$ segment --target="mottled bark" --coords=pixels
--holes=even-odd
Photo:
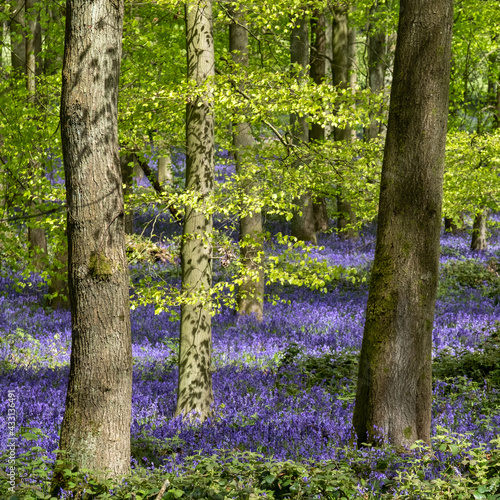
[[[182,289],[189,301],[181,306],[179,373],[176,415],[187,416],[194,413],[201,421],[209,417],[214,399],[212,384],[211,361],[212,342],[211,331],[211,305],[210,290],[212,282],[212,216],[205,213],[203,201],[201,207],[186,206],[181,251]],[[204,95],[191,99],[186,108],[186,188],[198,202],[210,196],[214,188],[214,112],[213,97],[206,80],[214,74],[214,47],[212,25],[212,4],[210,0],[187,1],[185,9],[186,28],[188,79],[194,81],[200,88],[207,86]]]
[[[291,223],[291,234],[299,240],[308,242],[317,243],[315,218],[311,192],[307,192],[300,197],[296,202],[298,209],[293,215]],[[297,63],[302,69],[296,76],[299,81],[303,77],[305,69],[309,62],[309,40],[308,19],[305,14],[296,20],[291,32],[290,45],[291,64]],[[291,113],[290,120],[293,144],[298,147],[303,146],[309,141],[309,128],[304,116],[299,116]],[[304,160],[300,156],[297,160],[297,165]]]
[[[393,82],[391,94],[388,129],[383,161],[375,258],[371,275],[353,421],[359,444],[388,441],[395,445],[408,445],[418,439],[430,443],[432,383],[431,359],[433,327],[440,249],[442,190],[447,123],[453,4],[452,0],[401,0]]]
[[[240,251],[243,280],[239,288],[237,298],[238,314],[254,314],[260,322],[263,316],[264,286],[264,275],[262,264],[256,261],[257,256],[263,251],[263,237],[262,214],[260,212],[240,218]],[[230,25],[229,42],[229,49],[234,62],[243,67],[247,67],[249,63],[248,46],[248,32],[243,12],[238,8],[232,12],[233,19]],[[255,142],[250,124],[243,122],[233,124],[233,135],[234,155],[237,173],[242,173],[242,158],[254,151]],[[246,195],[251,196],[252,188],[252,182],[247,182],[243,189]]]
[[[484,209],[481,211],[476,213],[473,223],[472,235],[471,246],[471,250],[476,251],[481,251],[486,250],[488,246],[487,237],[487,226],[488,210]]]
[[[350,30],[348,24],[348,18],[346,9],[334,8],[332,22],[332,85],[345,89],[350,88],[351,84],[350,69],[354,65],[349,56],[353,54],[349,46],[350,38]],[[339,214],[337,221],[338,234],[341,238],[358,239],[359,236],[357,230],[352,227],[356,222],[356,217],[350,201],[345,199],[342,193],[342,186],[339,186],[339,193],[337,197],[337,210]],[[351,127],[348,125],[343,128],[334,127],[334,140],[348,143],[352,141],[353,137],[351,131]]]
[[[172,168],[172,162],[170,156],[160,156],[158,159],[158,181],[161,186],[171,184],[173,179]]]
[[[125,250],[124,211],[117,128],[117,106],[123,20],[123,0],[66,0],[66,26],[61,105],[61,128],[66,187],[68,247],[68,269],[72,324],[72,346],[68,389],[59,447],[66,461],[96,472],[117,477],[130,471],[130,446],[132,363],[129,294],[129,273]],[[55,483],[62,481],[62,472],[58,470],[55,475]]]

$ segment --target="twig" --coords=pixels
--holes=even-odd
[[[164,482],[162,486],[155,499],[156,500],[160,500],[165,492],[167,487],[170,483],[169,479],[167,478]]]
[[[164,194],[165,191],[156,178],[149,165],[147,162],[140,158],[138,154],[134,152],[133,154],[139,165],[150,182],[155,191],[159,194]],[[178,210],[171,204],[167,206],[167,207],[177,223],[182,224],[182,217]]]

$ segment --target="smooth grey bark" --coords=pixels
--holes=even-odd
[[[313,205],[313,201],[311,192],[307,192],[295,201],[299,209],[293,215],[291,222],[291,234],[299,240],[308,242],[317,243],[315,218]],[[309,62],[309,41],[308,18],[304,13],[301,17],[297,18],[291,32],[290,45],[290,49],[291,63],[299,65],[302,69],[296,76],[299,81],[304,76],[305,70]],[[304,115],[300,117],[292,113],[290,116],[290,124],[293,144],[298,147],[303,146],[309,142],[309,128]],[[302,158],[298,158],[297,162],[305,161]]]
[[[376,19],[380,7],[377,0],[372,6],[369,14],[370,22],[368,22],[366,43],[367,49],[368,83],[370,90],[375,94],[382,92],[385,86],[385,77],[387,69],[387,54],[388,38],[386,33],[380,29]],[[385,126],[374,116],[369,126],[365,132],[366,137],[368,140],[377,138],[381,134],[385,134]]]
[[[332,20],[332,85],[345,89],[350,88],[351,84],[350,68],[352,68],[353,63],[349,56],[352,55],[352,50],[349,45],[351,36],[348,24],[348,16],[345,8],[334,8]],[[342,238],[347,238],[355,240],[359,237],[358,232],[353,228],[346,229],[349,225],[356,224],[356,216],[352,208],[351,202],[345,199],[341,192],[342,188],[340,185],[340,192],[337,197],[337,210],[339,213],[337,221],[338,234]],[[334,141],[351,142],[353,138],[351,128],[348,124],[345,128],[334,127]]]
[[[432,384],[432,334],[438,278],[443,176],[447,125],[453,6],[453,0],[401,0],[399,24],[387,135],[383,161],[375,258],[372,270],[360,362],[353,422],[359,444],[387,441],[396,446],[409,445],[418,439],[430,444]]]
[[[263,315],[264,289],[264,274],[262,266],[256,259],[263,250],[263,235],[262,214],[261,212],[240,218],[240,254],[243,271],[243,280],[238,290],[237,303],[239,314],[254,314],[258,321],[262,321]],[[229,26],[229,49],[234,62],[244,68],[249,66],[248,41],[248,32],[244,14],[241,9],[237,8],[232,11],[232,21]],[[243,122],[233,124],[233,137],[234,155],[237,173],[242,173],[242,159],[255,150],[255,143],[250,124]],[[244,189],[245,194],[251,196],[252,188],[252,183],[248,181]]]
[[[160,156],[158,159],[158,181],[161,186],[171,184],[173,179],[172,168],[172,161],[170,156]]]
[[[481,211],[476,213],[473,223],[471,245],[471,250],[476,251],[482,251],[488,249],[487,234],[487,226],[488,210],[484,209]]]
[[[193,415],[203,421],[211,414],[214,398],[212,384],[211,359],[212,347],[211,322],[211,302],[210,291],[212,283],[212,216],[206,213],[203,199],[209,198],[214,188],[214,110],[213,97],[206,80],[214,75],[214,49],[211,0],[187,1],[185,9],[187,51],[187,77],[201,87],[206,87],[205,94],[195,98],[186,105],[186,189],[192,192],[194,198],[201,203],[201,207],[186,206],[181,250],[182,290],[190,302],[181,305],[179,372],[176,414],[186,417]]]
[[[118,140],[117,111],[124,6],[122,0],[66,0],[66,24],[60,117],[66,187],[69,285],[72,322],[72,346],[66,408],[62,424],[59,448],[66,463],[114,477],[130,472],[130,437],[132,382],[132,360],[129,291],[129,273],[125,250],[124,211]],[[54,479],[55,485],[63,483],[62,470],[56,469]]]

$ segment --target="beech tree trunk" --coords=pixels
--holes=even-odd
[[[461,231],[460,230],[456,223],[455,223],[453,219],[445,216],[444,219],[444,227],[446,232],[450,232],[453,234],[457,234]]]
[[[263,237],[262,214],[261,212],[240,218],[240,253],[243,270],[243,281],[238,290],[237,302],[239,314],[255,314],[257,320],[261,321],[263,317],[264,285],[264,273],[261,264],[255,260],[263,248]],[[243,67],[247,67],[249,63],[248,46],[248,33],[244,16],[240,8],[235,8],[233,12],[233,21],[230,25],[229,42],[231,55],[234,62]],[[234,155],[237,173],[242,171],[242,158],[247,154],[251,154],[254,149],[255,143],[250,124],[245,122],[233,124],[233,135]],[[252,184],[248,182],[245,191],[251,197]]]
[[[298,209],[293,215],[291,223],[291,235],[302,241],[317,243],[316,232],[316,227],[313,203],[312,194],[309,191],[300,197],[296,202]],[[305,70],[309,62],[309,40],[308,19],[305,14],[296,20],[291,32],[290,45],[291,64],[297,63],[303,70],[296,75],[299,81],[304,75]],[[309,128],[304,115],[300,117],[292,113],[290,120],[293,144],[300,147],[305,145],[309,140]],[[296,161],[298,164],[305,160],[299,157]]]
[[[158,159],[158,181],[161,186],[167,185],[172,183],[173,178],[172,169],[172,161],[170,156],[160,156]]]
[[[132,361],[129,296],[129,270],[125,252],[124,211],[117,128],[117,105],[124,6],[122,0],[67,0],[61,107],[61,128],[66,187],[70,302],[72,319],[72,346],[68,389],[59,447],[67,463],[111,476],[127,474],[130,469],[130,437],[132,381]],[[62,483],[62,471],[56,470],[54,484]]]
[[[183,292],[190,301],[181,305],[179,372],[176,415],[195,416],[204,421],[210,414],[214,398],[212,384],[211,361],[212,342],[211,331],[211,305],[210,290],[212,283],[212,216],[206,213],[203,201],[201,207],[186,206],[181,251],[182,283]],[[186,106],[186,189],[192,192],[194,198],[198,201],[209,198],[214,188],[214,110],[213,97],[206,80],[214,74],[214,47],[212,25],[212,0],[194,0],[187,2],[185,8],[187,51],[187,75],[189,80],[194,80],[199,87],[206,87],[205,94],[192,100]]]
[[[358,444],[388,441],[394,445],[409,445],[416,440],[430,441],[432,382],[431,361],[432,337],[439,264],[443,172],[447,124],[453,5],[452,0],[401,0],[399,24],[387,135],[383,161],[375,258],[372,270],[360,362],[353,422],[357,434]]]
[[[311,20],[311,38],[310,63],[310,76],[317,85],[326,82],[326,20],[325,13],[321,10],[316,10]],[[315,232],[327,231],[328,227],[328,219],[326,209],[326,203],[324,198],[312,196],[315,227]],[[324,141],[325,137],[325,131],[323,126],[312,122],[309,134],[309,142],[317,142]]]
[[[368,25],[366,43],[367,47],[368,81],[369,87],[375,95],[383,91],[385,84],[385,75],[387,68],[387,36],[385,32],[379,28],[377,21],[377,12],[380,8],[377,1],[370,9],[370,21]],[[365,132],[367,140],[374,139],[380,134],[385,133],[385,126],[374,116],[369,126]]]
[[[348,18],[346,8],[334,8],[332,22],[332,85],[345,89],[350,88],[351,82],[349,71],[352,66],[349,56],[352,52],[349,46],[350,38],[350,30],[348,24]],[[340,193],[337,197],[337,210],[339,214],[337,221],[338,234],[341,238],[358,239],[358,232],[353,228],[345,229],[350,225],[356,223],[356,216],[349,201]],[[350,142],[353,140],[350,125],[342,129],[334,127],[334,137],[335,141]]]
[[[25,57],[25,67],[26,87],[28,94],[28,101],[35,106],[38,106],[37,83],[37,59],[39,62],[39,55],[41,51],[41,33],[39,19],[39,13],[35,9],[35,5],[39,3],[34,0],[25,0],[24,6],[25,12],[24,20],[30,35],[24,38],[24,42],[26,52]],[[47,240],[44,228],[36,226],[32,227],[28,226],[28,242],[31,254],[32,263],[37,271],[42,271],[46,265],[47,247]],[[29,169],[30,176],[36,177],[43,175],[43,171],[39,162],[34,162],[30,160]],[[42,217],[38,217],[32,222],[41,223]],[[35,202],[32,197],[31,207],[35,209]]]
[[[11,52],[11,64],[15,71],[20,75],[25,74],[26,62],[26,37],[24,29],[25,27],[25,0],[11,0],[12,10],[12,14],[10,24]]]
[[[484,209],[476,214],[473,223],[472,235],[471,246],[471,250],[476,251],[481,251],[486,250],[488,246],[487,237],[487,221],[488,213],[487,209]]]

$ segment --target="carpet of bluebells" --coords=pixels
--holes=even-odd
[[[319,243],[324,249],[314,250],[314,256],[331,264],[357,269],[359,280],[341,279],[328,285],[326,291],[314,291],[301,287],[271,285],[268,291],[281,297],[278,303],[266,302],[264,320],[260,324],[251,317],[237,317],[233,311],[225,307],[213,320],[213,380],[215,396],[214,417],[201,424],[185,423],[174,417],[177,381],[176,365],[179,327],[178,320],[167,312],[154,315],[154,306],[140,306],[131,312],[134,365],[133,382],[133,465],[168,471],[179,470],[188,456],[215,456],[225,450],[236,453],[248,451],[261,453],[265,459],[315,463],[327,460],[348,461],[357,454],[365,455],[367,464],[377,462],[385,451],[369,450],[356,452],[352,444],[353,432],[351,422],[354,403],[356,360],[361,344],[368,289],[366,280],[374,251],[374,229],[367,229],[359,241],[342,241],[334,235],[323,235]],[[3,395],[0,422],[0,450],[5,450],[7,443],[7,390],[14,390],[17,398],[17,453],[22,454],[35,445],[52,460],[58,445],[58,432],[63,417],[71,346],[70,312],[42,307],[44,290],[36,276],[24,281],[18,275],[0,278],[0,385]],[[461,282],[446,277],[469,262],[488,273],[499,273],[487,267],[500,258],[500,236],[493,228],[487,252],[469,251],[470,236],[465,232],[458,235],[442,234],[441,280],[433,335],[435,360],[479,352],[492,335],[498,334],[500,317],[498,298],[490,290],[488,282],[476,283],[474,274]],[[427,465],[426,479],[438,478],[449,461],[443,458],[446,453],[456,456],[456,474],[461,475],[460,460],[468,449],[490,449],[500,433],[500,395],[487,382],[463,373],[458,376],[435,377],[432,413],[432,433],[437,439],[435,459]],[[367,492],[397,475],[404,465],[402,460],[382,469],[369,466],[364,487]],[[154,231],[167,241],[179,230],[166,216],[157,218]],[[165,272],[174,282],[180,278],[176,260],[151,266]],[[142,231],[151,212],[136,217],[136,229]],[[268,230],[288,231],[284,223],[268,222]],[[140,262],[132,270],[136,275],[142,271]]]

